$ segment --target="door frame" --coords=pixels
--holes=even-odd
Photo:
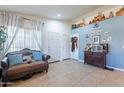
[[[62,52],[61,58],[62,56],[62,60],[65,60],[70,58],[70,35],[65,33],[63,33],[62,36],[62,43],[63,41],[62,46],[62,51],[61,54]],[[64,46],[64,36],[68,36],[69,42],[68,41],[69,45],[68,48],[69,46],[68,57],[64,58],[64,54],[65,54],[63,50]]]

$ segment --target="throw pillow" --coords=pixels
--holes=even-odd
[[[36,61],[41,61],[42,59],[43,54],[39,51],[34,51],[33,54],[33,59]]]
[[[23,57],[23,61],[32,60],[32,55],[24,55]]]
[[[9,56],[8,54],[8,59],[10,66],[14,66],[13,65],[24,63],[23,62],[22,54],[10,54]]]

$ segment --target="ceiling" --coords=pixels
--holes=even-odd
[[[80,16],[96,9],[102,7],[102,5],[0,5],[0,9],[13,12],[28,14],[33,15],[40,16],[52,19],[68,20],[72,20]],[[57,14],[61,14],[61,16],[57,16]]]

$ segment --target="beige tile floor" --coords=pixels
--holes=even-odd
[[[50,65],[49,72],[47,73],[40,73],[33,75],[33,77],[29,79],[25,80],[19,80],[12,82],[13,83],[8,86],[13,87],[46,87],[103,87],[124,86],[124,72],[118,71],[111,71],[103,69],[89,65],[84,64],[73,60],[68,60],[64,61],[51,64]]]

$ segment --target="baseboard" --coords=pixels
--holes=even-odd
[[[76,59],[71,58],[69,59],[73,60],[84,63],[84,60]]]
[[[50,64],[60,62],[60,60],[56,61],[48,62],[48,64]]]
[[[78,59],[70,58],[70,60],[73,60],[78,61]]]
[[[69,60],[71,59],[69,58],[65,58],[67,59],[63,59],[62,61]]]
[[[107,66],[105,67],[111,68],[115,70],[122,71],[124,72],[124,69],[116,68],[111,66]]]
[[[80,59],[77,61],[84,63],[84,60],[80,60]]]

